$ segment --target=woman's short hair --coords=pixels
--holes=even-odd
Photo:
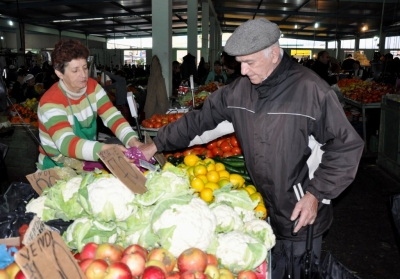
[[[83,59],[87,60],[89,54],[89,49],[78,40],[71,39],[69,40],[61,40],[55,44],[55,48],[51,54],[52,64],[55,70],[57,70],[64,74],[65,68],[70,61],[74,59]]]

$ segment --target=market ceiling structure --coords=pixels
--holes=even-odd
[[[201,35],[201,1],[209,1],[212,5],[210,15],[216,14],[222,32],[232,33],[237,26],[250,19],[264,17],[278,24],[283,34],[288,38],[311,39],[326,41],[349,38],[378,36],[382,33],[389,35],[400,35],[400,0],[371,0],[367,1],[353,0],[344,1],[340,0],[198,0],[198,31]],[[108,0],[0,0],[0,21],[6,21],[11,20],[39,27],[46,27],[56,29],[60,31],[67,31],[109,39],[128,37],[152,37],[152,10],[158,7],[152,7],[152,0],[129,0],[114,1]],[[188,30],[187,23],[187,2],[192,0],[172,0],[173,14],[172,31],[173,35],[186,35]],[[5,24],[0,24],[0,31],[7,32],[15,32],[15,27],[10,27]],[[366,31],[361,29],[367,27]]]

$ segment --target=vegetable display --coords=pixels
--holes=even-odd
[[[381,102],[382,96],[386,94],[391,94],[395,93],[395,89],[393,85],[389,84],[376,83],[375,81],[364,81],[357,79],[354,78],[350,79],[343,79],[339,80],[338,85],[344,96],[345,97],[361,103],[372,103]]]

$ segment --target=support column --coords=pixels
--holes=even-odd
[[[25,65],[26,61],[25,60],[25,37],[24,24],[22,23],[14,22],[13,20],[13,23],[15,27],[16,33],[17,49],[17,53],[19,54],[17,57],[17,62],[18,66]],[[25,66],[30,66],[28,65],[27,65]]]
[[[192,54],[193,56],[197,57],[197,62],[198,61],[200,60],[197,56],[197,41],[198,29],[197,25],[198,5],[198,1],[196,0],[189,0],[187,4],[187,22],[188,26],[187,37],[188,53]]]
[[[382,32],[380,33],[379,42],[379,51],[381,55],[385,55],[385,48],[386,34]]]
[[[160,61],[162,69],[162,74],[164,78],[168,97],[172,95],[172,0],[152,0],[152,40],[153,38],[152,47],[152,56],[157,55]],[[146,63],[150,64],[151,60]]]
[[[341,48],[341,41],[339,38],[336,43],[337,43],[336,54],[337,59],[342,63],[344,58],[343,59]]]
[[[216,29],[215,18],[214,16],[210,16],[210,39],[209,56],[210,68],[213,69],[213,64],[215,60],[216,46],[217,43],[216,42],[217,37],[216,34]]]
[[[354,52],[358,51],[360,48],[359,49],[360,41],[360,36],[358,33],[355,38],[355,43]]]
[[[202,41],[201,56],[204,57],[206,63],[207,62],[209,61],[209,5],[208,0],[203,0],[202,5]]]

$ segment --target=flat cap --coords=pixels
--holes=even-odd
[[[280,31],[279,27],[275,24],[264,18],[257,18],[259,19],[249,20],[238,27],[227,41],[225,46],[224,51],[233,56],[237,56],[248,55],[257,52],[266,48],[272,45],[279,40],[280,36]]]
[[[28,76],[27,74],[23,80],[23,83],[25,83],[29,80],[35,77],[31,74],[28,74]]]

